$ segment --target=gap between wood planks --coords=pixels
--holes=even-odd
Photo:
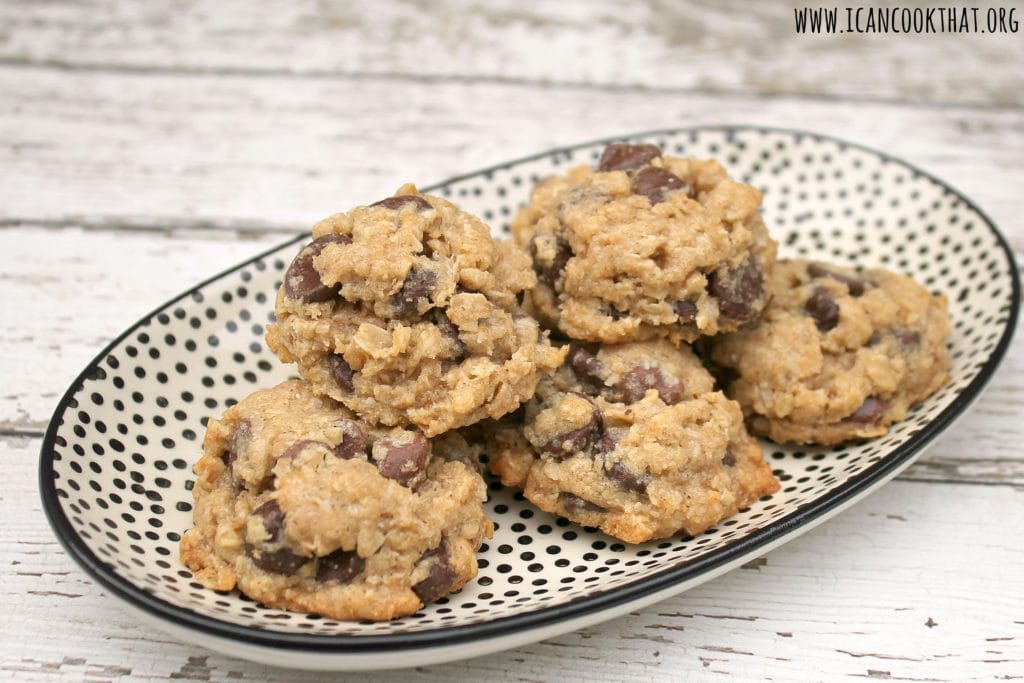
[[[71,229],[79,229],[89,232],[111,232],[161,234],[171,237],[177,232],[189,232],[193,231],[215,235],[217,239],[239,238],[244,239],[264,238],[279,231],[282,243],[291,235],[310,232],[308,226],[279,224],[249,220],[226,220],[169,218],[165,220],[144,221],[128,220],[117,217],[91,217],[83,216],[64,219],[45,219],[12,217],[0,218],[0,229],[26,227],[57,231]],[[202,235],[189,235],[196,238]]]
[[[207,67],[180,65],[172,66],[82,62],[72,62],[61,60],[0,57],[0,67],[134,75],[263,78],[285,78],[348,81],[385,81],[424,84],[492,85],[536,88],[540,90],[571,90],[637,94],[719,96],[757,101],[783,98],[816,102],[887,105],[919,109],[943,109],[951,107],[996,113],[1024,111],[1024,105],[976,101],[940,100],[917,101],[890,97],[844,94],[789,92],[765,92],[712,87],[656,86],[638,83],[595,83],[583,81],[556,80],[488,74],[468,75],[438,73],[380,72],[354,72],[330,69],[278,67],[239,67],[225,66]]]

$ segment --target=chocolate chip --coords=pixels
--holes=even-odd
[[[437,273],[431,270],[419,269],[413,269],[408,274],[399,292],[393,297],[392,304],[400,315],[416,315],[419,311],[419,303],[421,299],[428,299],[429,305],[429,295],[437,282]]]
[[[659,203],[665,200],[667,194],[675,190],[688,189],[687,184],[677,176],[665,169],[656,167],[647,167],[637,172],[633,180],[632,189],[634,194],[646,196],[652,205]]]
[[[321,582],[330,582],[347,583],[357,576],[364,570],[366,562],[354,551],[347,551],[339,549],[319,559],[317,570],[316,579]]]
[[[828,289],[818,286],[804,304],[804,310],[813,318],[818,329],[822,332],[827,332],[838,324],[840,316],[840,309]]]
[[[413,592],[425,603],[433,602],[449,592],[457,577],[455,570],[452,566],[446,547],[442,544],[436,548],[425,552],[421,557],[420,562],[430,562],[428,576],[423,580],[412,586]]]
[[[861,296],[865,290],[865,282],[859,279],[840,273],[832,271],[816,263],[810,263],[807,267],[807,271],[810,276],[818,278],[823,277],[833,279],[846,285],[850,295],[857,297]]]
[[[919,346],[921,337],[920,333],[916,331],[904,328],[893,330],[893,334],[903,348],[908,350]]]
[[[616,143],[608,146],[603,152],[597,168],[598,172],[605,172],[619,170],[632,170],[646,165],[653,159],[662,155],[661,148],[651,144],[638,144]]]
[[[229,450],[224,452],[221,456],[221,458],[226,468],[230,468],[237,459],[237,453],[233,450]]]
[[[736,462],[735,456],[731,450],[727,450],[725,454],[722,459],[722,464],[726,466],[735,466]]]
[[[588,452],[600,441],[602,421],[601,417],[596,408],[591,412],[591,419],[581,427],[555,437],[540,448],[541,453],[550,455],[556,458],[568,457],[578,452]]]
[[[604,387],[603,375],[607,375],[607,367],[593,354],[581,347],[575,347],[568,358],[572,369],[578,379],[592,389],[599,390]]]
[[[407,487],[412,488],[423,480],[430,452],[430,444],[428,440],[422,433],[417,431],[412,433],[411,440],[401,442],[394,438],[388,438],[382,439],[373,444],[372,453],[378,468],[382,475]]]
[[[334,234],[329,234],[320,237],[305,246],[295,258],[286,272],[284,278],[284,289],[286,296],[306,302],[322,302],[331,299],[335,294],[337,286],[329,287],[322,282],[320,275],[313,265],[314,260],[328,244],[351,244],[351,239],[348,235]]]
[[[757,314],[753,304],[763,295],[763,273],[758,259],[752,258],[741,267],[732,271],[715,271],[709,277],[708,291],[718,302],[719,310],[728,317],[740,322],[749,320]]]
[[[620,463],[616,462],[607,471],[607,476],[611,479],[617,482],[624,488],[641,494],[646,493],[650,480],[649,475],[638,475],[630,471],[627,467]]]
[[[674,310],[678,317],[678,323],[683,324],[687,324],[693,322],[696,318],[698,310],[697,306],[692,302],[684,300],[679,300],[674,305]]]
[[[880,343],[890,335],[897,340],[904,351],[910,351],[919,346],[921,337],[919,332],[905,328],[899,328],[889,331],[877,331],[872,333],[867,342],[867,346],[874,346]]]
[[[437,309],[435,316],[435,324],[444,337],[449,340],[453,348],[452,360],[459,362],[467,357],[468,353],[468,349],[465,343],[461,339],[459,335],[459,330],[451,321],[443,310]]]
[[[594,513],[605,512],[606,508],[591,502],[574,494],[567,492],[561,492],[559,495],[559,502],[569,514]]]
[[[887,406],[885,402],[875,397],[868,397],[861,405],[847,420],[857,423],[868,423],[877,422],[883,415]]]
[[[561,278],[568,261],[573,255],[571,247],[563,237],[559,236],[556,239],[556,251],[551,263],[547,266],[539,260],[535,241],[531,243],[531,254],[534,264],[534,269],[538,276],[550,286],[554,287],[556,282]]]
[[[247,546],[250,557],[255,565],[266,571],[281,574],[292,574],[302,567],[308,560],[306,557],[292,553],[289,549],[283,548],[272,551],[268,551],[255,546]]]
[[[433,208],[429,202],[422,197],[417,195],[399,195],[397,196],[389,197],[369,205],[372,206],[381,206],[393,210],[399,210],[407,204],[415,204],[418,210],[428,210]]]
[[[302,451],[311,446],[320,446],[329,451],[332,450],[330,446],[324,442],[313,440],[305,439],[296,442],[289,446],[280,457],[281,460],[289,460],[298,456]]]
[[[625,373],[616,385],[616,398],[625,404],[634,403],[644,398],[648,389],[656,389],[662,401],[668,404],[676,403],[682,398],[684,390],[684,384],[673,376],[667,375],[657,368],[651,367],[638,366]]]
[[[277,541],[283,528],[284,514],[276,500],[271,499],[255,509],[252,514],[262,518],[263,525],[266,532],[271,538],[271,542]]]
[[[605,431],[601,436],[599,443],[599,450],[602,455],[606,455],[614,450],[617,443],[616,437],[609,431]]]
[[[354,371],[344,358],[342,354],[334,353],[326,356],[325,360],[329,372],[332,378],[339,387],[345,391],[350,392],[354,390]]]
[[[270,536],[270,540],[259,544],[246,544],[246,549],[254,564],[265,571],[282,574],[292,574],[307,562],[308,558],[296,554],[287,548],[281,548],[277,550],[266,550],[264,546],[279,543],[283,532],[284,514],[276,500],[271,499],[251,512],[255,516],[260,517],[266,534]]]
[[[340,443],[334,447],[333,451],[336,456],[344,460],[352,459],[358,455],[365,455],[367,448],[367,441],[362,431],[356,422],[352,420],[339,420],[338,425],[341,429],[342,435],[342,439]]]

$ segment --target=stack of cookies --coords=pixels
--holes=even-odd
[[[514,241],[495,241],[485,223],[444,200],[404,186],[391,198],[322,220],[285,274],[266,341],[283,362],[296,364],[301,378],[255,393],[210,422],[195,486],[195,527],[182,538],[181,556],[202,584],[217,590],[238,589],[265,604],[338,618],[382,620],[408,614],[464,585],[477,574],[476,552],[494,528],[483,509],[487,490],[479,469],[485,449],[490,470],[540,508],[634,544],[682,533],[695,535],[779,488],[752,433],[783,441],[821,444],[877,435],[946,381],[946,304],[906,278],[883,271],[856,272],[826,264],[780,260],[759,212],[761,193],[731,179],[717,162],[667,157],[656,146],[616,144],[606,149],[596,169],[582,167],[540,182],[513,224]]]

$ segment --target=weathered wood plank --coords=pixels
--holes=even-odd
[[[611,622],[501,654],[419,670],[345,677],[354,681],[551,680],[555,671],[562,680],[632,681],[706,679],[836,680],[845,677],[959,681],[1024,675],[1024,574],[1024,550],[1014,541],[1024,535],[1024,517],[1006,512],[1020,508],[1024,492],[1021,488],[896,482],[819,528],[743,568],[672,599]],[[0,619],[0,674],[19,680],[146,680],[327,681],[337,677],[280,670],[244,662],[184,644],[140,626],[133,616],[108,600],[59,549],[43,519],[33,485],[38,439],[0,439],[0,455],[9,466],[10,487],[0,500],[0,567],[4,568],[0,600],[10,618]]]
[[[10,227],[0,230],[0,253],[4,254],[4,266],[0,275],[0,307],[20,323],[0,330],[0,373],[5,379],[0,398],[0,430],[37,431],[44,429],[60,396],[89,361],[115,336],[150,310],[202,280],[288,238],[288,233],[264,232],[242,236],[230,231],[185,232],[163,231],[84,231],[73,227],[60,230]]]
[[[423,184],[560,145],[648,129],[701,124],[755,124],[802,128],[834,134],[902,156],[959,186],[1009,229],[1017,251],[1024,251],[1024,231],[1019,229],[1019,201],[1013,188],[1024,186],[1024,110],[997,111],[822,101],[558,88],[521,84],[396,82],[392,81],[151,75],[0,68],[0,166],[6,170],[0,189],[0,225],[29,220],[136,226],[187,225],[290,229],[356,203],[371,201],[409,180]]]
[[[37,433],[45,428],[55,404],[77,374],[106,343],[148,311],[206,277],[287,239],[289,233],[261,232],[238,235],[229,231],[146,231],[59,229],[10,227],[0,231],[0,250],[8,262],[0,276],[0,306],[22,325],[0,330],[0,375],[8,379],[0,398],[0,430]],[[1024,453],[1006,445],[1024,442],[1024,426],[1019,418],[1024,397],[1024,355],[1011,353],[983,396],[955,428],[942,437],[905,476],[917,479],[1024,484]]]
[[[367,0],[334,4],[314,1],[233,5],[207,0],[184,4],[167,0],[140,4],[119,0],[83,2],[7,3],[0,5],[0,59],[7,63],[52,64],[77,69],[211,72],[322,77],[378,75],[431,79],[443,77],[607,86],[631,89],[830,96],[908,101],[1019,105],[1024,103],[1024,43],[1017,34],[874,35],[850,33],[825,36],[798,35],[793,10],[810,4],[791,0],[752,3],[735,0],[714,3],[653,0],[627,4],[606,0],[575,0],[557,3],[488,2],[382,2]],[[906,2],[901,7],[928,6],[927,2]]]

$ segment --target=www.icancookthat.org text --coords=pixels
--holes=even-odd
[[[900,34],[983,33],[1017,33],[1019,29],[1019,15],[1016,7],[955,7],[943,6],[924,8],[890,7],[806,7],[794,9],[795,31],[800,34],[832,34],[855,33]]]

